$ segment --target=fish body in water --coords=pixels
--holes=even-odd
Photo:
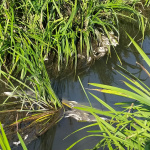
[[[62,102],[62,104],[66,106],[66,108],[64,116],[66,118],[70,117],[73,118],[78,121],[91,122],[96,122],[96,121],[95,117],[91,114],[87,112],[82,110],[76,109],[73,107],[84,107],[84,105],[82,105],[79,103],[75,101],[69,101],[65,99],[63,99]],[[15,96],[13,92],[4,92],[4,95],[6,95],[10,97],[14,97],[17,98],[17,96]],[[102,117],[100,117],[104,120],[108,120],[108,118]],[[34,95],[30,92],[26,93],[30,95],[30,94]]]
[[[87,112],[82,110],[76,109],[73,107],[84,107],[84,106],[75,101],[62,100],[63,105],[67,106],[69,109],[67,110],[66,108],[65,115],[64,114],[65,118],[71,117],[72,118],[73,118],[78,121],[83,122],[96,122],[96,118],[91,114]],[[108,120],[108,118],[102,117],[100,117],[104,120]]]

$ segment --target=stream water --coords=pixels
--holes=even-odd
[[[63,76],[61,75],[54,79],[52,79],[52,85],[57,95],[61,98],[66,99],[70,101],[76,101],[80,103],[85,105],[89,105],[86,97],[83,91],[79,82],[78,77],[79,76],[81,80],[83,85],[86,90],[93,107],[103,110],[107,109],[98,102],[88,93],[88,88],[94,88],[87,83],[99,83],[104,84],[111,85],[123,88],[128,89],[121,80],[126,80],[113,69],[114,68],[118,69],[117,64],[120,64],[114,50],[112,49],[111,57],[107,59],[107,55],[99,60],[95,61],[95,63],[86,69],[78,70],[76,74],[68,72]],[[86,135],[88,135],[85,130],[76,133],[65,139],[64,138],[76,130],[91,123],[79,122],[71,118],[63,118],[60,122],[40,137],[33,141],[27,146],[29,150],[64,150],[70,146],[70,145]],[[127,47],[127,45],[131,42],[127,36],[124,31],[125,30],[133,37],[137,34],[138,28],[132,24],[125,22],[122,19],[120,27],[120,33],[121,37],[120,38],[119,45],[115,48],[121,60],[123,67],[144,81],[150,87],[150,80],[142,69],[136,63],[136,61],[140,63],[147,68],[148,67],[136,50],[133,46]],[[94,94],[103,100],[108,104],[117,110],[121,110],[120,106],[115,106],[114,103],[119,102],[130,101],[130,100],[122,97],[118,97],[107,94],[99,93],[101,92],[89,91]],[[89,149],[93,147],[101,138],[90,137],[80,142],[71,149],[74,150],[78,150]],[[143,49],[148,56],[150,56],[150,32],[148,28],[146,31],[144,40],[142,45],[141,40],[142,36],[139,32],[136,40],[140,45],[141,43]],[[12,149],[22,149],[18,146]]]

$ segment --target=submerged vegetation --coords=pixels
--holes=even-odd
[[[51,125],[56,123],[60,118],[59,114],[63,106],[60,100],[52,89],[50,80],[45,65],[45,60],[50,59],[52,65],[56,60],[59,72],[64,64],[66,68],[70,64],[76,69],[77,65],[81,58],[81,57],[85,59],[85,63],[93,59],[100,58],[107,53],[111,54],[110,47],[117,45],[119,37],[119,18],[125,18],[134,23],[136,23],[142,33],[144,39],[144,33],[146,26],[147,20],[136,8],[136,4],[140,1],[134,0],[130,1],[118,0],[58,0],[12,0],[2,0],[0,3],[0,70],[1,80],[8,88],[12,92],[4,92],[9,97],[2,102],[1,106],[7,105],[5,106],[16,104],[16,105],[20,104],[16,111],[25,112],[30,115],[30,118],[21,118],[24,120],[35,120],[31,124],[42,122],[44,125],[52,119]],[[102,133],[104,138],[95,148],[102,144],[100,143],[112,145],[112,130],[116,134],[120,136],[120,139],[126,137],[124,132],[125,127],[118,126],[117,130],[105,121],[101,123],[99,117],[95,114],[98,110],[91,110],[89,109],[96,118],[99,126],[108,134]],[[113,116],[116,120],[122,118],[125,112],[117,112],[112,108],[105,104],[113,113],[111,113],[111,117]],[[121,144],[117,140],[113,139],[114,144],[118,147],[123,147],[123,140]],[[23,120],[19,119],[10,125],[17,125]],[[126,122],[131,122],[130,127],[135,123],[126,118]],[[96,42],[96,49],[91,43]],[[147,0],[144,5],[150,5]],[[130,118],[135,116],[129,113]],[[111,137],[108,139],[107,134]],[[107,125],[108,129],[103,125]],[[130,138],[128,138],[128,142],[130,142]],[[103,43],[104,39],[106,44]],[[39,112],[39,114],[33,114]],[[42,114],[44,111],[45,115]],[[133,146],[134,144],[129,145]]]

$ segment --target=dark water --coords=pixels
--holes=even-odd
[[[82,70],[78,70],[76,76],[74,73],[70,74],[70,72],[66,72],[66,74],[62,76],[58,76],[57,78],[52,80],[52,85],[56,93],[60,98],[64,98],[71,101],[76,101],[80,103],[85,105],[89,105],[86,97],[83,91],[79,82],[78,77],[79,76],[93,106],[97,108],[103,110],[107,109],[99,103],[87,92],[89,92],[88,88],[94,88],[87,83],[99,83],[104,84],[111,85],[123,88],[128,89],[121,80],[126,80],[122,76],[113,69],[114,68],[120,71],[122,71],[117,67],[117,63],[119,66],[120,64],[114,50],[112,49],[111,57],[107,58],[107,56],[101,59],[96,61],[92,66]],[[127,45],[131,42],[127,36],[124,31],[125,30],[133,37],[137,35],[135,39],[142,47],[145,52],[150,57],[150,32],[148,28],[145,34],[144,42],[141,41],[142,36],[140,32],[138,34],[138,27],[131,23],[122,20],[120,24],[120,40],[119,44],[116,48],[116,51],[120,58],[122,63],[122,66],[130,72],[144,81],[150,87],[150,81],[145,72],[141,69],[139,65],[136,64],[136,61],[140,63],[148,69],[149,69],[147,65],[143,60],[136,50],[132,44],[129,48]],[[85,129],[76,133],[65,139],[63,139],[74,131],[90,123],[80,122],[80,123],[73,119],[69,118],[64,118],[55,126],[49,130],[44,134],[40,137],[33,141],[28,145],[28,150],[64,150],[72,144],[81,138],[88,134]],[[99,92],[89,91],[91,92],[103,100],[108,104],[113,107],[117,110],[121,110],[120,106],[115,106],[114,103],[119,102],[129,101],[131,100],[121,97],[113,96],[108,94],[104,94]],[[78,150],[89,149],[93,147],[100,139],[99,137],[90,137],[82,141],[72,148],[72,150]],[[97,130],[97,127],[93,128]]]

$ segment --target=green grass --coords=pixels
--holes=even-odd
[[[7,83],[5,83],[13,93],[19,95],[16,97],[20,98],[19,102],[20,101],[22,105],[21,109],[23,109],[25,104],[27,103],[31,106],[30,107],[29,109],[34,110],[34,107],[32,107],[34,104],[39,106],[38,110],[42,109],[42,110],[50,108],[50,109],[54,108],[56,109],[61,107],[61,104],[58,98],[52,89],[50,80],[44,64],[43,56],[42,56],[35,52],[32,48],[28,46],[25,52],[20,48],[17,49],[21,51],[15,51],[15,57],[18,57],[18,62],[19,60],[21,65],[20,65],[17,71],[21,71],[20,74],[20,79],[15,78],[11,75],[11,71],[8,73],[3,72],[5,71],[0,70],[1,75],[5,77],[7,81]],[[17,88],[13,85],[12,81],[18,82]],[[7,104],[9,103],[9,99],[7,98],[3,103],[3,104]]]
[[[10,146],[5,133],[3,129],[1,122],[0,124],[0,131],[1,129],[0,138],[0,145],[2,149],[3,150],[11,150]]]
[[[77,66],[77,54],[81,52],[85,49],[87,50],[85,52],[88,58],[91,52],[92,54],[91,41],[94,37],[98,42],[100,39],[100,35],[103,33],[109,37],[109,31],[113,30],[119,37],[119,33],[118,26],[119,26],[118,17],[123,17],[135,22],[139,25],[139,28],[142,32],[144,36],[144,34],[146,19],[141,13],[135,10],[135,8],[130,5],[119,0],[117,1],[113,0],[113,1],[106,0],[105,2],[95,0],[91,0],[79,2],[78,0],[72,1],[61,1],[49,0],[45,1],[41,0],[28,0],[26,1],[22,0],[20,1],[16,0],[12,1],[4,0],[1,2],[0,13],[1,11],[0,28],[0,36],[1,42],[0,46],[1,64],[6,65],[12,61],[11,70],[12,73],[16,67],[20,65],[18,59],[14,53],[19,52],[18,47],[25,51],[28,46],[32,48],[34,51],[38,51],[40,55],[47,56],[49,52],[50,54],[53,53],[57,56],[58,66],[59,71],[62,63],[65,62],[66,67],[71,60],[72,57],[75,67]],[[79,42],[80,48],[76,48]],[[128,14],[122,13],[124,12],[128,12]],[[6,67],[5,67],[6,71],[8,71]]]

